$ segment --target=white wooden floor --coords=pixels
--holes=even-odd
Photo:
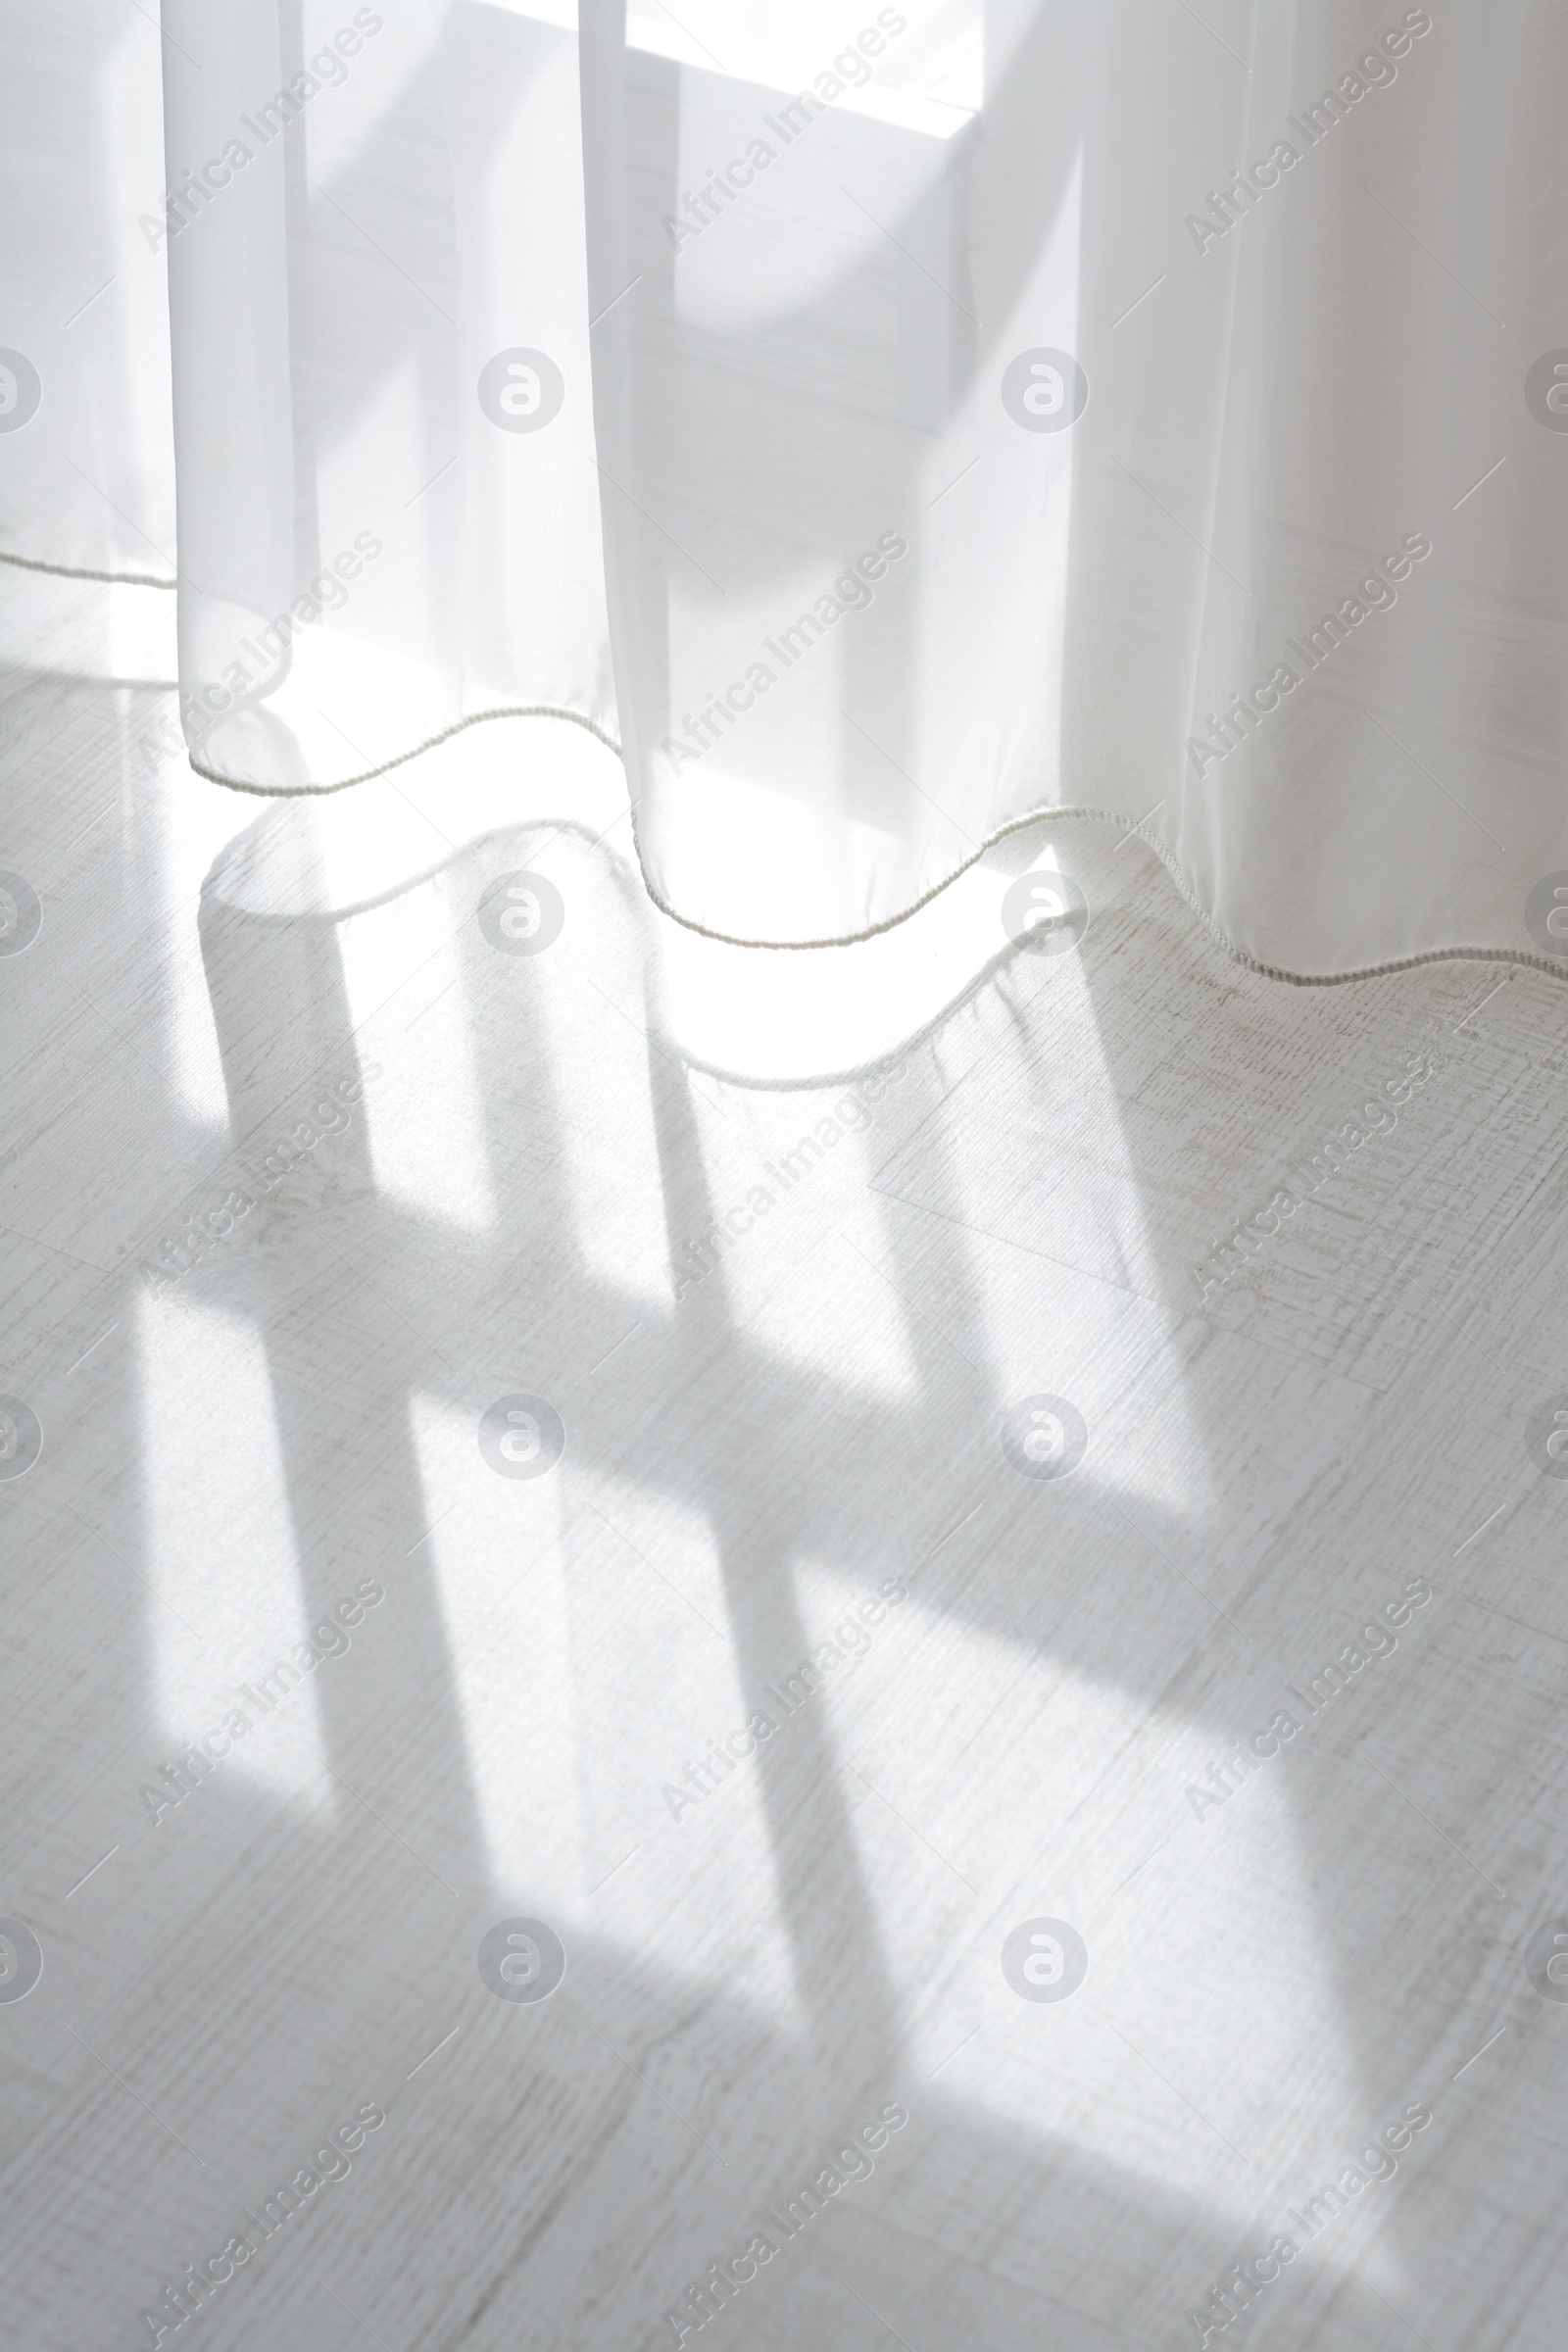
[[[1015,842],[904,930],[858,951],[760,956],[694,940],[648,907],[612,760],[569,726],[505,721],[331,803],[266,804],[195,779],[172,729],[171,599],[3,570],[0,865],[37,893],[38,936],[0,961],[4,1081],[0,1488],[6,1604],[0,1995],[7,2341],[47,2352],[201,2340],[218,2352],[465,2352],[707,2342],[744,2352],[1165,2348],[1237,2334],[1271,2352],[1553,2352],[1565,2341],[1568,2013],[1563,1720],[1568,1481],[1538,1468],[1567,1376],[1564,993],[1546,977],[1456,962],[1335,990],[1273,985],[1225,961],[1143,846],[1088,824]],[[1010,949],[998,910],[1015,871],[1059,858],[1092,909],[1075,952]],[[505,883],[523,870],[560,894],[561,934],[536,954],[494,946]],[[1084,1459],[1051,1478],[1052,1425],[1021,1454],[1004,1415],[1043,1396],[1082,1416]],[[1334,1132],[1343,1159],[1286,1218],[1268,1203]],[[1280,1226],[1225,1283],[1210,1249],[1253,1213]]]

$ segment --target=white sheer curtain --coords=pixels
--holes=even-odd
[[[1568,952],[1563,626],[1568,539],[1568,313],[1561,304],[1568,15],[1545,0],[1428,8],[1351,0],[693,0],[562,1],[164,0],[161,34],[127,0],[6,0],[7,309],[0,346],[0,544],[37,564],[179,580],[180,707],[195,765],[220,781],[277,793],[350,785],[478,716],[564,711],[622,746],[649,887],[682,919],[738,940],[792,944],[850,938],[903,917],[1008,828],[1059,808],[1139,823],[1224,941],[1271,970],[1325,979],[1455,949],[1544,962]]]

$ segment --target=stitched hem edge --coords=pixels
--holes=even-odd
[[[988,836],[973,853],[901,911],[855,933],[794,941],[748,938],[716,929],[683,913],[664,897],[651,877],[642,847],[635,797],[630,808],[634,848],[645,890],[660,911],[688,930],[721,944],[790,953],[854,946],[895,929],[919,912],[1008,835],[1058,819],[1103,822],[1140,839],[1157,857],[1209,940],[1233,962],[1263,977],[1298,987],[1335,987],[1452,959],[1517,964],[1568,982],[1568,962],[1514,949],[1477,945],[1446,946],[1334,973],[1302,973],[1260,960],[1229,939],[1202,906],[1165,844],[1143,823],[1089,806],[1043,806],[1006,821]],[[233,779],[202,765],[193,754],[189,764],[198,775],[228,789],[269,798],[323,797],[389,772],[475,724],[506,717],[552,716],[581,726],[624,762],[621,747],[600,724],[580,712],[555,706],[525,706],[474,713],[377,767],[331,785],[265,786]]]
[[[113,584],[132,584],[172,590],[177,586],[176,579],[141,573],[117,573],[94,569],[60,564],[0,550],[0,562],[40,572],[64,577],[90,580]]]
[[[741,938],[707,927],[668,904],[649,878],[638,840],[638,857],[648,894],[659,909],[688,929],[726,945],[792,951],[853,946],[893,929],[926,906],[1000,841],[1020,830],[1059,818],[1104,822],[1139,838],[1156,855],[1210,940],[1233,961],[1258,975],[1298,987],[1332,987],[1446,960],[1484,960],[1538,969],[1553,977],[1568,981],[1568,964],[1518,950],[1479,946],[1448,946],[1334,974],[1301,973],[1261,961],[1231,941],[1202,906],[1166,846],[1141,823],[1093,807],[1046,806],[1010,820],[991,834],[970,857],[900,913],[855,934],[808,941],[771,941]],[[636,839],[636,811],[633,804],[633,832]]]
[[[229,777],[203,765],[193,752],[188,762],[195,773],[227,789],[261,798],[326,797],[385,774],[448,741],[471,726],[499,718],[546,716],[566,720],[587,730],[618,759],[622,759],[621,745],[594,720],[577,711],[558,706],[509,707],[473,713],[377,766],[327,785],[268,786]]]

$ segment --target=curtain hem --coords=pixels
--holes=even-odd
[[[141,585],[164,590],[173,590],[178,584],[176,578],[137,573],[112,572],[85,567],[67,565],[26,557],[0,549],[0,562],[51,575],[116,584]]]
[[[199,776],[231,790],[268,798],[325,797],[372,780],[431,751],[474,725],[501,718],[547,716],[578,724],[594,736],[619,760],[623,758],[620,744],[591,717],[565,707],[539,705],[531,706],[509,706],[472,713],[380,764],[355,775],[326,784],[270,785],[234,778],[203,765],[192,752],[188,763]]]
[[[779,952],[800,952],[855,946],[900,926],[930,904],[1002,840],[1031,826],[1063,819],[1102,821],[1137,836],[1158,858],[1209,939],[1234,962],[1265,978],[1299,987],[1333,987],[1415,968],[1427,963],[1460,960],[1497,962],[1538,970],[1553,978],[1568,980],[1568,965],[1523,950],[1476,945],[1444,946],[1334,973],[1307,973],[1265,962],[1229,939],[1202,906],[1165,845],[1141,823],[1098,808],[1046,806],[1012,818],[986,838],[972,855],[901,911],[857,932],[808,940],[765,940],[726,933],[686,914],[666,900],[652,878],[643,853],[634,799],[630,810],[638,866],[650,900],[663,914],[695,933],[721,944]],[[190,758],[191,768],[208,781],[261,798],[323,797],[370,780],[412,760],[475,724],[499,718],[550,716],[583,726],[620,760],[622,747],[591,717],[564,707],[528,705],[475,713],[373,769],[329,785],[269,786],[229,778]]]

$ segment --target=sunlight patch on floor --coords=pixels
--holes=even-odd
[[[145,1298],[139,1306],[140,1386],[149,1557],[166,1607],[153,1607],[149,1618],[154,1703],[172,1742],[199,1738],[235,1706],[252,1718],[253,1730],[235,1742],[223,1772],[249,1776],[329,1808],[332,1800],[312,1679],[318,1654],[300,1589],[286,1471],[281,1457],[264,1339],[250,1322],[172,1292]],[[277,1706],[277,1720],[260,1728],[260,1709],[241,1685]]]
[[[437,1586],[479,1827],[497,1891],[560,1903],[577,1895],[584,1827],[574,1760],[577,1715],[562,1532],[562,1467],[533,1479],[496,1474],[478,1451],[477,1417],[446,1401],[418,1395],[411,1401],[414,1442],[431,1531],[420,1554]]]
[[[453,1232],[484,1233],[495,1222],[496,1202],[462,944],[453,938],[454,910],[451,893],[434,882],[412,890],[392,907],[348,918],[339,926],[345,982],[354,1015],[387,1043],[390,1057],[380,1081],[366,1099],[366,1115],[376,1187],[389,1200]],[[400,971],[417,968],[416,978],[382,1021],[376,1019]]]
[[[823,1690],[849,1770],[864,1775],[884,1801],[859,1811],[860,1864],[901,1977],[919,2071],[940,2068],[944,2093],[986,2110],[1044,2148],[1062,2143],[1163,2187],[1174,2178],[1238,2227],[1310,2189],[1313,2158],[1292,2145],[1289,2117],[1307,2112],[1384,2119],[1344,2032],[1330,1922],[1316,1929],[1315,1872],[1300,1840],[1298,1760],[1286,1751],[1265,1765],[1226,1814],[1199,1823],[1184,1797],[1195,1733],[1216,1751],[1220,1737],[1120,1686],[992,1634],[912,1592],[871,1629],[865,1658],[827,1675]],[[1090,1960],[1081,1987],[1062,2001],[1021,1999],[1003,1975],[1002,1946],[1010,1930],[1032,1918],[1066,1920],[1082,1936]],[[909,1874],[938,1871],[972,1881],[971,1931],[927,1953],[903,1925]],[[988,1820],[1038,1822],[1035,1862],[1020,1879],[1015,1837],[992,1838],[967,1802],[970,1778],[988,1787]],[[813,1569],[803,1587],[847,1623],[872,1585]],[[907,1690],[944,1690],[944,1722],[918,1725],[906,1714]],[[969,1761],[961,1789],[950,1774],[955,1752]],[[1297,1923],[1289,1943],[1274,1932],[1282,1917]]]

